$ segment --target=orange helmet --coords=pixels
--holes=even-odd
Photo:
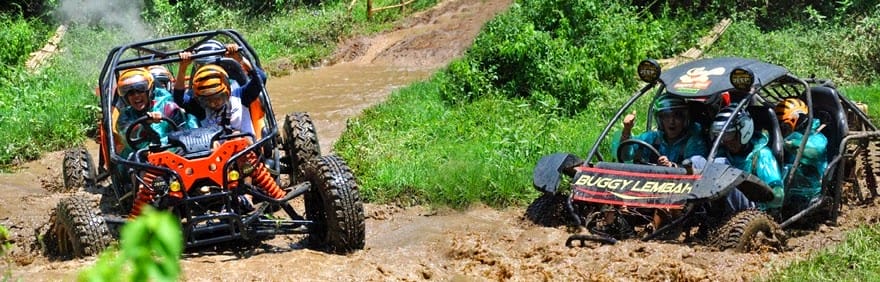
[[[132,93],[145,92],[149,95],[151,101],[153,98],[153,77],[147,69],[143,68],[134,68],[132,69],[126,69],[120,73],[117,79],[117,93],[122,99],[125,104],[128,105],[128,101],[127,96]]]
[[[165,67],[160,65],[154,65],[148,67],[149,72],[151,73],[156,83],[156,85],[166,89],[170,89],[170,85],[174,80],[173,76],[169,70]]]
[[[207,106],[205,102],[209,100],[219,100],[221,97],[223,101],[228,100],[231,93],[227,72],[220,66],[213,64],[208,64],[199,68],[192,79],[193,91],[194,95],[205,108]]]
[[[808,107],[802,100],[795,98],[788,98],[776,104],[775,111],[781,127],[787,126],[787,128],[782,128],[785,133],[786,130],[791,131],[797,129],[802,126],[809,111]]]

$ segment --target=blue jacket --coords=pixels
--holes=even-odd
[[[194,128],[198,127],[197,123],[194,117],[188,114],[173,101],[171,95],[166,90],[157,88],[154,92],[154,96],[149,111],[162,113],[163,117],[167,117],[171,119],[183,129]],[[143,116],[145,112],[137,112],[131,106],[126,106],[120,110],[120,114],[116,123],[116,129],[119,134],[124,135],[127,127],[135,120]],[[158,135],[163,144],[167,142],[167,135],[171,130],[171,126],[166,122],[151,123],[151,127]],[[127,158],[134,150],[129,144],[125,144],[125,148],[121,155]],[[145,142],[138,149],[144,148],[149,144]],[[142,131],[140,136],[144,136],[148,133]],[[124,144],[126,137],[122,136]]]
[[[785,192],[783,185],[780,167],[776,159],[771,150],[767,146],[768,138],[763,134],[758,134],[750,140],[750,145],[752,149],[747,155],[733,154],[728,153],[723,147],[719,151],[719,155],[726,157],[731,165],[747,173],[753,174],[757,176],[766,184],[772,188],[774,196],[774,200],[763,203],[758,203],[758,207],[763,210],[781,208],[784,200]]]
[[[828,144],[827,138],[820,132],[817,131],[820,124],[820,120],[814,120],[812,125],[811,132],[804,149],[797,169],[792,179],[787,186],[786,196],[793,195],[797,195],[808,199],[812,199],[819,196],[821,189],[821,180],[827,166],[827,159],[826,148]],[[785,151],[785,177],[795,160],[798,148],[801,144],[804,135],[800,132],[794,132],[785,138],[785,142],[783,147]]]
[[[666,156],[671,162],[680,163],[684,160],[696,155],[705,156],[708,150],[708,146],[700,135],[700,126],[696,123],[692,123],[688,129],[684,136],[672,142],[667,142],[661,131],[657,130],[645,132],[632,138],[644,141],[654,146],[662,156]],[[633,145],[629,150],[628,154],[632,155],[635,147]],[[619,142],[613,145],[616,153]],[[641,152],[643,156],[647,156],[647,151]]]

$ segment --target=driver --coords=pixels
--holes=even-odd
[[[707,153],[707,146],[704,140],[700,136],[700,125],[691,121],[690,115],[687,103],[681,98],[666,94],[656,100],[653,108],[658,125],[657,130],[643,133],[632,138],[644,141],[654,146],[660,153],[657,164],[669,167],[677,167],[680,162],[695,156],[701,157]],[[635,119],[635,112],[624,117],[620,141],[629,140]]]
[[[159,141],[165,141],[166,135],[171,129],[171,125],[161,121],[163,117],[171,118],[181,129],[196,128],[197,124],[195,118],[188,114],[173,101],[171,95],[163,89],[154,88],[152,73],[143,68],[126,69],[120,73],[117,80],[117,93],[125,106],[120,110],[120,114],[116,124],[116,131],[122,133],[130,126],[138,126],[130,123],[144,116],[149,116],[152,124],[150,126],[151,130],[135,129],[138,136],[143,137],[155,134]],[[126,139],[121,155],[127,159],[134,150],[147,147],[148,142],[139,144],[128,144]],[[133,145],[138,147],[133,149]]]
[[[658,125],[656,130],[646,132],[632,138],[644,141],[656,148],[660,155],[657,160],[657,164],[668,167],[677,167],[683,160],[696,158],[701,160],[694,160],[693,163],[704,163],[704,156],[707,152],[708,148],[700,134],[701,128],[698,123],[692,122],[688,105],[684,99],[667,94],[656,99],[653,108],[655,117]],[[659,210],[654,210],[652,225],[657,229],[667,220],[678,215],[681,211]],[[624,117],[620,141],[629,140],[635,119],[635,112]],[[614,228],[615,214],[608,212],[605,216],[606,227]],[[672,239],[677,238],[681,230],[672,230],[663,238]],[[643,157],[650,153],[645,150],[640,150],[637,154]],[[632,155],[634,149],[630,146],[628,154]],[[603,233],[609,233],[607,231],[598,230]]]
[[[721,138],[721,145],[718,152],[719,158],[715,162],[726,162],[738,169],[755,175],[772,188],[774,199],[768,202],[758,203],[757,207],[761,210],[765,211],[777,218],[779,217],[779,210],[782,206],[785,193],[778,163],[771,150],[767,146],[768,138],[763,134],[754,134],[754,128],[753,119],[744,111],[736,112],[737,104],[733,104],[724,108],[716,115],[711,127],[711,133],[714,138]],[[728,195],[727,200],[726,213],[730,214],[755,206],[739,190],[735,189]],[[722,131],[725,123],[732,118],[726,130]]]

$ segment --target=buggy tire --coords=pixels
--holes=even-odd
[[[312,189],[305,194],[305,205],[307,219],[313,220],[315,224],[309,227],[309,245],[327,250],[336,253],[347,253],[364,247],[365,235],[365,219],[363,206],[355,179],[349,167],[340,157],[333,155],[327,155],[313,160],[306,165],[305,174],[312,185]]]
[[[62,257],[75,258],[97,255],[112,243],[113,238],[107,224],[94,203],[86,195],[76,195],[62,199],[56,207],[49,230],[50,235],[44,237],[51,241],[46,243],[50,252]]]
[[[86,191],[93,192],[96,185],[96,173],[94,163],[92,158],[88,151],[82,147],[78,147],[64,151],[62,171],[64,191],[74,191],[79,188],[82,188]]]
[[[786,237],[772,217],[767,213],[754,209],[746,209],[735,214],[731,217],[711,235],[709,244],[721,250],[731,249],[744,253],[756,249],[754,242],[757,238],[758,234],[762,234],[768,238],[774,238],[781,247],[785,246]]]
[[[284,133],[284,148],[288,157],[290,173],[291,184],[299,183],[304,180],[304,166],[311,160],[321,156],[318,140],[315,127],[309,115],[303,112],[294,112],[294,113],[286,115],[283,127]]]
[[[556,194],[544,193],[530,204],[526,210],[525,217],[530,221],[538,225],[546,227],[557,227],[565,224],[565,209],[564,207],[567,196],[562,194]]]

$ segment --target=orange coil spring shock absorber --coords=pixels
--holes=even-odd
[[[137,216],[142,212],[143,206],[152,202],[156,194],[151,188],[148,188],[142,184],[138,184],[138,189],[129,218],[133,218]],[[149,172],[145,172],[143,179],[145,183],[151,186],[153,182],[157,176]]]
[[[255,168],[251,174],[254,184],[264,190],[265,194],[277,199],[284,197],[286,193],[279,187],[270,173],[263,163],[259,162],[255,153],[252,152],[245,156],[245,161],[251,164]]]

